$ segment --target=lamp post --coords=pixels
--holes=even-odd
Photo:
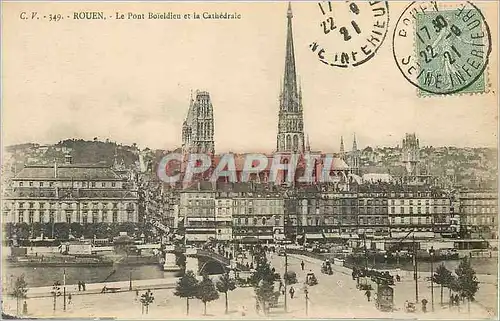
[[[308,314],[308,291],[307,284],[304,289],[305,297],[305,311],[307,317]]]
[[[286,280],[288,269],[288,261],[286,249],[286,243],[284,246],[285,265],[285,273],[283,278],[284,284],[284,291],[285,289],[284,298],[284,308],[285,314],[287,311],[287,284]]]
[[[433,265],[435,251],[431,245],[431,249],[429,250],[431,263],[431,279],[430,277],[431,283],[431,308],[434,313],[434,285],[433,276],[434,272]]]

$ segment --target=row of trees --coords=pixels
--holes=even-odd
[[[470,310],[470,302],[474,300],[479,287],[479,281],[477,280],[476,273],[471,266],[470,260],[466,257],[461,260],[459,265],[455,270],[455,274],[454,274],[444,266],[444,264],[439,265],[432,277],[434,283],[439,284],[441,288],[441,304],[443,304],[443,291],[444,287],[448,287],[450,298],[452,291],[458,294],[463,299],[468,299],[468,307]]]
[[[186,314],[189,315],[189,300],[195,298],[201,300],[204,304],[204,313],[206,316],[207,307],[207,303],[219,299],[219,292],[225,294],[225,313],[228,314],[228,292],[233,291],[236,287],[235,280],[231,278],[228,273],[223,274],[215,284],[213,282],[207,275],[203,275],[202,280],[198,281],[193,271],[188,270],[181,278],[177,284],[174,294],[175,295],[186,299]]]
[[[7,223],[5,227],[5,239],[11,239],[15,234],[18,239],[29,239],[37,237],[43,233],[44,237],[49,238],[53,237],[56,239],[69,239],[71,233],[72,237],[79,238],[83,237],[86,238],[106,238],[117,235],[121,232],[125,232],[129,235],[139,234],[145,231],[147,231],[142,224],[134,223],[93,223],[84,224],[78,223],[43,223],[35,222],[31,224],[25,223]]]

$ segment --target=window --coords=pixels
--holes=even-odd
[[[418,207],[417,209],[417,213],[420,214],[421,214],[421,207]]]
[[[266,218],[262,218],[262,225],[266,225]]]
[[[395,214],[395,208],[393,205],[391,208],[391,214]]]
[[[55,211],[51,210],[49,214],[49,221],[50,223],[54,223],[55,219]]]
[[[83,224],[87,224],[88,222],[88,212],[86,211],[83,212],[82,220]]]
[[[80,211],[76,211],[76,222],[80,223],[81,218]]]
[[[23,187],[23,182],[19,182],[19,186],[22,187]]]
[[[111,184],[112,187],[115,187],[116,185],[115,181],[114,183],[113,181]]]
[[[409,207],[409,213],[412,214],[413,214],[413,207]]]
[[[104,187],[105,187],[105,182],[102,182],[101,186]]]
[[[99,211],[95,210],[93,211],[92,212],[92,223],[97,223],[98,219],[98,212]]]
[[[29,210],[29,223],[32,224],[34,223],[34,210]]]
[[[426,207],[425,209],[425,213],[428,214],[429,214],[429,207]]]
[[[29,202],[29,208],[34,208],[34,202]]]
[[[96,187],[96,183],[94,182],[92,182],[91,185],[91,187]]]
[[[405,214],[405,212],[404,207],[400,207],[400,212],[401,214]]]
[[[38,218],[39,223],[43,223],[44,221],[44,213],[42,212],[40,212]]]
[[[39,185],[41,187],[43,187],[44,183],[42,182],[40,182]]]
[[[29,186],[32,187],[33,186],[33,182],[29,182]]]
[[[19,208],[24,208],[24,202],[20,202],[19,204]]]
[[[71,212],[67,212],[66,215],[66,223],[71,223],[71,216],[72,212],[70,211]]]
[[[395,205],[395,200],[391,200],[391,205]]]
[[[113,211],[112,218],[113,223],[116,223],[118,220],[118,213],[117,211]]]
[[[24,211],[19,211],[19,213],[18,222],[20,223],[24,222]]]

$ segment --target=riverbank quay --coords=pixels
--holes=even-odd
[[[100,294],[104,287],[111,289],[115,292],[123,292],[130,291],[131,286],[132,291],[139,290],[139,291],[148,289],[152,290],[165,289],[174,289],[179,278],[171,277],[173,278],[139,280],[125,281],[106,282],[85,284],[85,291],[79,291],[78,284],[66,284],[66,294],[81,295]],[[52,290],[53,292],[53,286],[45,286],[43,287],[36,287],[28,288],[27,297],[32,298],[53,297]],[[63,286],[61,283],[60,288],[61,294],[63,291]]]

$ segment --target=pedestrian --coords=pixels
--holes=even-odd
[[[78,291],[81,291],[82,286],[81,281],[78,281]]]
[[[427,312],[427,308],[426,306],[428,302],[425,298],[424,299],[423,298],[421,302],[422,306],[422,312],[426,313]]]
[[[368,302],[370,302],[371,293],[370,290],[366,290],[365,294],[367,298]]]
[[[23,313],[24,315],[28,314],[28,308],[26,300],[25,300],[23,304]]]
[[[305,265],[304,261],[301,261],[301,265],[302,271],[304,271],[304,267]]]
[[[71,293],[69,294],[68,295],[68,304],[71,304],[72,302],[72,297]]]
[[[292,286],[289,291],[290,295],[290,298],[293,299],[295,291],[293,287],[294,286]]]
[[[83,280],[82,282],[82,287],[83,291],[86,291],[86,284]]]
[[[137,301],[139,296],[139,291],[137,288],[135,291],[135,301]]]
[[[401,279],[400,275],[396,275],[396,281],[399,282],[401,281]]]
[[[352,280],[355,280],[356,278],[356,273],[353,269],[352,274]]]

